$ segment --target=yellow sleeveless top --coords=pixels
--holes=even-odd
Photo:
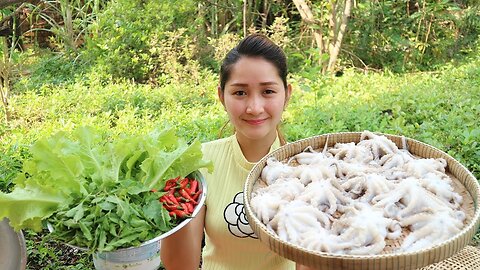
[[[202,171],[207,183],[207,191],[206,204],[207,208],[205,222],[205,246],[202,253],[203,262],[202,269],[209,270],[270,270],[286,270],[295,269],[295,263],[280,256],[269,250],[267,246],[258,239],[249,226],[243,206],[243,189],[246,178],[250,170],[256,164],[247,161],[242,152],[235,135],[230,137],[209,142],[202,144],[204,159],[214,161],[214,170],[212,174],[207,174],[206,169]],[[280,145],[278,137],[271,147],[270,151],[277,149]]]

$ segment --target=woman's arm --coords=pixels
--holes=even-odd
[[[203,206],[194,219],[191,221],[184,227],[175,233],[162,240],[161,245],[161,261],[167,270],[198,270],[200,263],[205,217],[206,208]]]

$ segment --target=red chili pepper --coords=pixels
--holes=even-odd
[[[179,203],[177,199],[172,195],[174,194],[166,194],[165,196],[171,201],[175,204],[179,205]]]
[[[189,214],[192,214],[194,209],[193,204],[190,202],[186,202],[188,203],[185,203],[186,208]]]
[[[188,193],[191,195],[195,195],[193,194],[197,191],[198,185],[198,181],[196,179],[192,179],[190,182],[190,188]]]
[[[164,208],[168,210],[168,211],[179,210],[186,210],[186,208],[176,205],[170,204],[163,204]]]
[[[188,203],[180,203],[181,206],[186,213],[191,214],[191,212],[190,212],[188,207],[187,204]]]
[[[179,184],[180,184],[180,189],[185,189],[187,186],[189,182],[189,179],[187,178],[185,178],[181,180]]]
[[[160,202],[164,202],[168,200],[167,199],[165,196],[161,196],[159,199]]]
[[[172,189],[177,186],[177,181],[178,181],[180,177],[176,177],[178,178],[174,178],[167,180],[164,188],[164,191],[168,191]]]
[[[202,192],[202,190],[198,190],[192,197],[192,200],[193,198],[195,202],[199,196]]]
[[[186,199],[188,200],[186,201],[192,201],[196,203],[196,201],[188,194],[186,190],[182,189],[179,192],[181,196],[182,196]]]
[[[173,210],[168,213],[170,214],[168,215],[173,216],[177,218],[184,218],[188,216],[189,216],[185,211],[179,210]]]
[[[163,203],[171,205],[175,205],[175,203],[171,201],[168,197],[164,195],[165,196],[160,197],[159,201]]]

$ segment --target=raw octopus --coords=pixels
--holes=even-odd
[[[464,226],[465,214],[461,208],[463,201],[461,196],[455,192],[451,178],[446,173],[447,162],[441,158],[433,159],[415,157],[407,150],[405,140],[402,149],[386,137],[364,130],[359,143],[338,143],[328,150],[327,144],[320,153],[308,146],[305,151],[291,157],[285,162],[276,160],[273,156],[269,158],[253,191],[251,202],[252,209],[260,220],[283,240],[310,250],[340,254],[371,255],[384,253],[387,239],[399,239],[404,231],[409,231],[399,247],[390,252],[408,252],[417,251],[432,246],[448,239],[459,233]]]

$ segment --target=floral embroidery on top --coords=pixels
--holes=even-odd
[[[243,192],[238,192],[235,196],[232,203],[227,206],[224,211],[224,218],[228,225],[229,230],[234,236],[242,238],[251,237],[255,239],[259,239],[255,234],[251,228],[247,219],[244,207],[243,196]]]

